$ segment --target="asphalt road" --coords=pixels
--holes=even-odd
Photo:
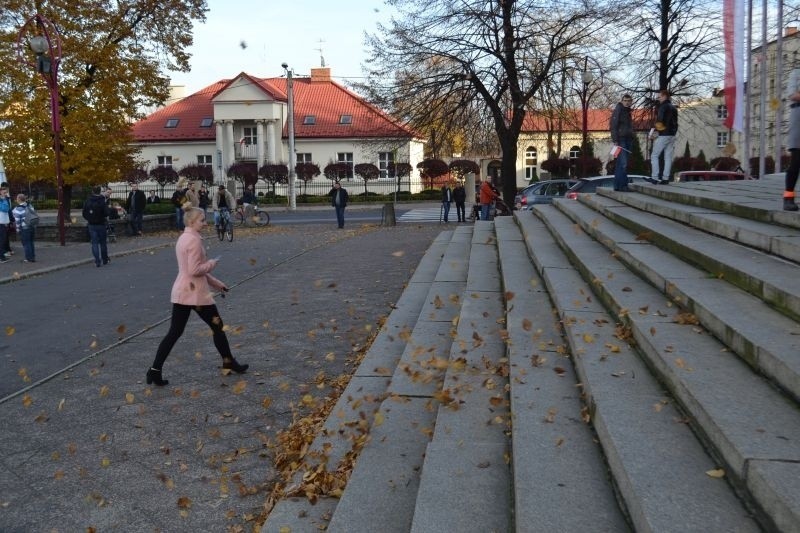
[[[91,355],[109,348],[131,336],[161,323],[170,316],[169,293],[176,271],[173,247],[168,247],[114,259],[109,266],[100,268],[90,264],[62,270],[4,285],[0,294],[0,314],[5,332],[0,338],[0,351],[4,363],[0,369],[0,399],[51,375]],[[252,286],[238,289],[237,285],[318,247],[331,245],[331,238],[336,235],[329,225],[297,231],[287,227],[270,229],[268,235],[248,234],[248,230],[237,229],[234,242],[220,242],[209,233],[207,243],[209,257],[222,256],[214,274],[231,286],[233,290],[252,290]],[[253,297],[266,299],[268,295],[254,293]],[[355,223],[355,215],[347,221]]]

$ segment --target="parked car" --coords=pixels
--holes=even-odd
[[[592,193],[596,192],[597,187],[613,187],[614,175],[607,175],[605,176],[597,176],[580,178],[576,184],[567,191],[565,198],[570,199],[577,199],[579,193]],[[650,176],[636,175],[628,175],[629,183],[638,182],[645,182],[652,183]]]
[[[524,188],[515,197],[514,203],[516,208],[523,210],[529,209],[531,205],[552,203],[553,198],[563,197],[569,189],[577,183],[578,179],[554,179],[537,182]]]

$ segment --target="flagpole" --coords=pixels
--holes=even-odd
[[[748,15],[747,26],[746,49],[747,58],[746,65],[746,90],[744,96],[744,119],[745,123],[744,128],[743,157],[742,165],[745,171],[745,176],[751,176],[750,161],[751,145],[750,147],[751,129],[751,111],[752,75],[752,18],[753,11],[752,0],[748,0]]]
[[[774,126],[774,151],[775,173],[781,173],[782,140],[783,108],[783,96],[782,92],[783,82],[783,37],[784,33],[783,28],[783,0],[778,0],[777,13],[777,26],[778,32],[776,46],[776,66],[775,83],[777,103],[773,122]]]
[[[760,130],[759,143],[759,179],[763,178],[765,173],[766,137],[766,118],[767,96],[767,71],[768,67],[767,54],[767,7],[768,0],[762,0],[761,33],[761,50],[760,54],[761,58],[760,77],[759,82],[760,88],[759,132]]]

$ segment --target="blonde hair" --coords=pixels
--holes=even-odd
[[[184,216],[184,220],[187,224],[195,221],[200,218],[205,216],[205,211],[197,207],[193,207],[190,203],[183,204]]]

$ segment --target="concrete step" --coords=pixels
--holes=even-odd
[[[680,260],[660,248],[638,238],[636,234],[602,217],[588,205],[573,202],[558,204],[558,208],[595,239],[605,245],[614,256],[692,314],[733,352],[757,371],[768,377],[795,399],[800,402],[800,340],[800,323],[779,312],[756,297]]]
[[[671,219],[701,230],[800,264],[800,229],[747,219],[725,212],[666,200],[639,193],[623,193],[601,188],[598,192],[599,195],[609,197],[631,207]]]
[[[780,193],[783,187],[783,176],[770,175],[758,180],[746,180],[723,182],[707,182],[671,183],[667,186],[658,186],[646,184],[632,184],[632,189],[645,194],[670,201],[701,207],[731,214],[742,218],[800,229],[800,215],[782,210],[782,199]]]
[[[458,226],[451,234],[412,331],[401,338],[404,347],[387,389],[388,396],[381,404],[370,431],[370,437],[358,457],[346,487],[330,521],[328,532],[370,531],[405,532],[410,531],[420,483],[420,474],[426,450],[434,432],[438,399],[441,395],[450,353],[467,282],[473,226]]]
[[[588,416],[588,406],[580,400],[582,395],[558,314],[551,302],[543,281],[530,261],[520,230],[511,217],[495,219],[504,288],[507,300],[506,327],[508,331],[509,393],[512,418],[512,450],[513,492],[516,532],[522,533],[569,531],[623,532],[630,528],[617,502],[606,464],[592,428],[583,419]]]
[[[451,349],[436,420],[433,438],[426,449],[411,531],[421,533],[458,531],[507,532],[511,525],[511,478],[508,465],[509,443],[507,432],[510,423],[506,387],[508,380],[508,361],[505,356],[505,308],[499,275],[496,240],[491,232],[477,231],[473,237],[466,288]],[[487,223],[478,228],[492,226]]]
[[[796,274],[799,265],[757,250],[707,234],[674,221],[627,206],[610,198],[598,195],[582,195],[581,201],[605,217],[629,230],[641,240],[646,240],[685,261],[756,296],[795,320],[800,319],[800,287],[786,282]]]
[[[609,252],[590,239],[553,206],[537,206],[533,212],[549,221],[547,226],[535,216],[516,215],[528,249],[559,313],[596,432],[624,506],[636,531],[758,531],[759,527],[727,481],[709,476],[721,466],[706,450],[685,421],[686,416],[669,393],[652,374],[637,352],[626,341],[626,332],[600,303],[593,288],[612,284],[626,295],[644,291],[647,284],[614,261]],[[583,278],[580,271],[586,272],[585,264],[597,265],[595,273]],[[661,306],[657,300],[648,303],[654,310]],[[638,313],[641,307],[628,307],[630,313]]]
[[[406,346],[411,333],[428,298],[430,288],[437,274],[453,233],[444,231],[433,242],[421,260],[404,291],[361,362],[353,377],[326,420],[322,430],[310,446],[304,459],[306,467],[298,469],[287,485],[299,486],[303,480],[303,475],[323,462],[332,470],[353,449],[353,440],[368,432],[377,412],[386,396],[390,378]],[[264,532],[278,532],[287,527],[294,532],[319,532],[321,526],[326,526],[339,502],[338,498],[323,497],[313,506],[305,496],[281,499],[276,505],[262,528]]]

